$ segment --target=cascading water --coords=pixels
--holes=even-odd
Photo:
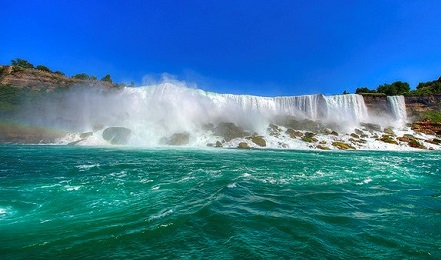
[[[159,144],[162,138],[167,138],[176,133],[190,133],[190,143],[207,144],[210,135],[206,130],[207,124],[211,123],[215,126],[222,122],[232,123],[252,133],[256,132],[261,135],[268,134],[267,129],[270,123],[274,123],[281,118],[290,124],[295,120],[297,126],[303,127],[305,118],[318,124],[297,129],[314,131],[324,127],[329,127],[342,133],[349,133],[359,126],[361,122],[371,122],[362,96],[356,94],[325,96],[320,94],[312,95],[277,97],[263,97],[246,95],[219,94],[194,88],[189,88],[182,82],[168,82],[156,85],[136,88],[126,88],[118,90],[93,89],[81,88],[46,95],[41,102],[33,102],[32,107],[23,113],[34,120],[51,127],[62,127],[72,132],[80,133],[94,131],[108,127],[123,127],[131,130],[130,144],[134,144],[150,146]],[[390,97],[388,99],[395,122],[406,121],[405,106],[403,97]]]
[[[407,115],[405,101],[404,96],[388,96],[387,99],[387,103],[390,109],[390,113],[395,121],[397,125],[402,125],[406,123],[407,121]]]

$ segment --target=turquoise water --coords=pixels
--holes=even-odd
[[[361,258],[441,258],[441,152],[377,152],[367,151],[345,152],[233,150],[220,149],[204,150],[159,150],[145,149],[2,145],[0,151],[0,258],[223,258]]]

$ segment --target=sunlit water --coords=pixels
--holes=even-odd
[[[441,152],[337,152],[211,149],[207,150],[176,149],[160,150],[145,149],[2,145],[0,149],[0,256],[7,259],[18,258],[236,258],[418,258],[441,259]]]

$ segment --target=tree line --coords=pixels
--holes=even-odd
[[[413,96],[441,95],[441,76],[436,80],[419,83],[414,90],[411,90],[409,85],[407,82],[397,81],[390,84],[384,84],[377,87],[377,89],[370,89],[366,87],[361,87],[356,89],[355,94],[384,94],[390,96],[398,95]]]
[[[22,69],[34,69],[46,72],[53,73],[65,76],[64,72],[58,71],[53,71],[46,66],[42,65],[38,65],[34,67],[34,65],[26,60],[19,58],[10,61],[13,68],[13,70],[17,72],[22,71],[24,70]],[[71,76],[71,78],[73,78],[81,80],[87,80],[96,81],[97,77],[92,75],[88,75],[85,73],[81,73]],[[109,73],[107,75],[100,79],[100,81],[107,82],[114,84]],[[122,83],[120,84],[116,84],[117,86],[122,87],[126,87],[126,84]],[[134,83],[132,81],[129,87],[134,87]]]

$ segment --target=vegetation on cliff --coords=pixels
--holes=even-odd
[[[397,81],[390,84],[385,84],[381,85],[375,90],[370,89],[366,87],[361,87],[356,89],[355,94],[369,94],[373,95],[377,94],[391,96],[397,95],[414,96],[441,95],[441,76],[436,80],[426,82],[422,82],[417,85],[415,90],[411,90],[409,84],[406,82]]]
[[[68,77],[63,72],[59,71],[53,72],[51,69],[44,65],[37,65],[36,67],[28,61],[20,58],[11,60],[11,65],[0,66],[0,84],[20,88],[30,88],[33,90],[39,90],[43,89],[50,90],[81,85],[82,86],[96,86],[112,88],[127,87],[124,83],[119,84],[112,81],[110,73],[106,75],[99,81],[96,76],[85,74],[87,73],[81,73]],[[134,87],[134,83],[132,82],[128,87]]]

